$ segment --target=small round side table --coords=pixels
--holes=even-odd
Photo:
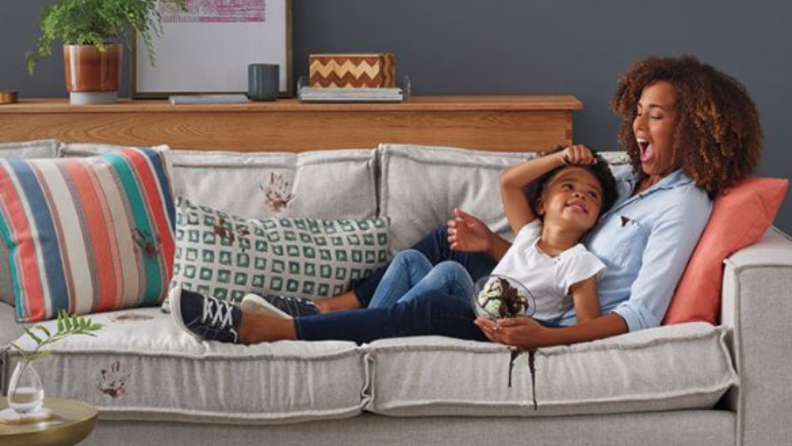
[[[52,410],[54,414],[52,418],[43,421],[19,424],[0,424],[0,443],[4,446],[69,446],[77,444],[88,436],[94,428],[97,418],[97,409],[90,404],[80,401],[71,399],[51,398],[47,397],[44,401],[44,407]],[[8,408],[7,399],[0,396],[0,411]]]

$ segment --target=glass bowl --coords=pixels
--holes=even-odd
[[[502,275],[488,275],[477,280],[472,298],[472,306],[476,315],[496,319],[507,318],[519,316],[532,316],[535,311],[535,299],[529,290],[520,283],[510,277]]]

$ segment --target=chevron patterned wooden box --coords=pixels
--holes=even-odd
[[[350,88],[390,88],[395,86],[395,55],[387,53],[377,54],[314,54],[309,56],[309,83],[311,87]]]

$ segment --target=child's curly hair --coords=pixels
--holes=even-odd
[[[639,149],[633,129],[633,124],[637,111],[637,104],[644,88],[658,81],[666,81],[673,85],[677,94],[677,107],[680,117],[675,134],[675,155],[685,173],[712,197],[746,176],[756,168],[762,151],[763,135],[756,106],[745,89],[738,81],[691,56],[675,57],[651,57],[634,64],[619,81],[617,90],[610,102],[611,108],[623,119],[618,135],[619,144],[628,152],[635,170],[639,172],[641,167]]]
[[[598,217],[606,213],[615,203],[618,197],[618,193],[616,181],[608,164],[600,155],[593,153],[598,162],[592,165],[587,165],[567,164],[554,169],[538,178],[529,185],[526,191],[526,196],[530,207],[534,214],[538,216],[537,207],[537,201],[545,190],[550,181],[563,170],[573,167],[577,167],[586,170],[595,176],[600,184],[602,191],[602,202]],[[565,150],[563,146],[559,146],[554,149],[540,154],[542,157]]]

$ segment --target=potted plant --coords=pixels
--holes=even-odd
[[[93,332],[102,329],[103,325],[94,323],[88,318],[69,315],[65,310],[61,310],[58,315],[57,322],[57,329],[54,333],[44,325],[39,324],[31,328],[23,327],[28,337],[36,344],[34,348],[26,348],[16,343],[10,344],[22,357],[22,361],[18,362],[10,379],[7,399],[11,409],[20,414],[24,414],[38,411],[42,406],[44,399],[44,388],[38,375],[33,365],[35,361],[43,359],[49,356],[52,351],[42,348],[73,335],[81,335],[96,336]]]
[[[29,74],[33,74],[37,59],[52,55],[52,43],[56,40],[63,41],[66,82],[72,104],[112,103],[116,101],[120,82],[123,41],[129,42],[133,31],[142,37],[151,63],[155,65],[155,55],[152,38],[161,35],[163,31],[158,3],[173,3],[182,10],[186,10],[186,0],[61,0],[42,8],[40,24],[41,32],[36,50],[26,54]]]

